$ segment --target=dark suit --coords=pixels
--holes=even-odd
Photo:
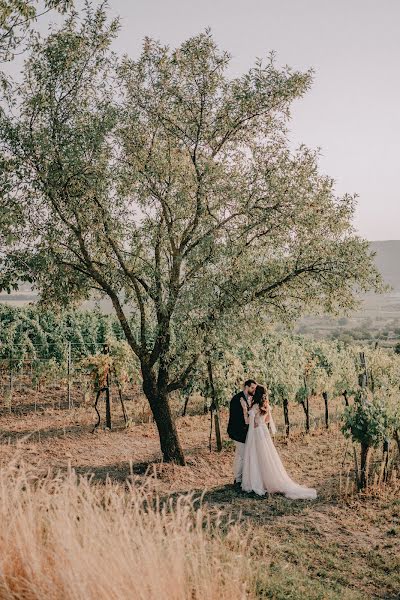
[[[248,429],[248,426],[245,422],[241,400],[242,397],[248,406],[248,402],[243,391],[234,396],[231,400],[230,405],[229,418],[227,432],[229,437],[233,440],[238,442],[245,443]]]

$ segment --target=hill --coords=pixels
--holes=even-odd
[[[374,241],[370,242],[372,251],[376,253],[375,260],[378,268],[382,274],[386,282],[390,284],[395,292],[400,291],[400,240],[389,240],[387,241]],[[0,293],[0,302],[4,302],[11,303],[16,306],[22,306],[37,299],[37,295],[28,284],[22,284],[19,290],[9,295],[5,293]],[[388,299],[387,296],[375,296],[374,306],[378,308],[387,304]],[[100,303],[102,310],[109,313],[111,309],[111,304],[105,300]],[[86,303],[85,308],[92,308],[94,303]]]
[[[400,291],[400,240],[389,240],[387,241],[376,241],[370,242],[371,249],[376,252],[375,261],[378,268],[382,274],[386,282],[390,284],[396,291]]]

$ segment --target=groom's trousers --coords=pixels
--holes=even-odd
[[[237,482],[241,482],[242,480],[243,464],[245,444],[237,441],[235,441],[236,451],[235,449],[234,468],[234,480]]]

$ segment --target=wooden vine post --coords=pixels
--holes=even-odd
[[[106,416],[106,428],[111,430],[112,426],[111,419],[111,377],[110,370],[108,370],[106,378],[105,396]],[[109,349],[106,345],[106,351],[104,351],[105,355],[109,353]]]
[[[126,428],[129,424],[129,418],[126,409],[122,394],[122,389],[120,383],[116,376],[116,382],[118,390],[123,416]],[[115,370],[114,373],[115,375]]]
[[[290,431],[289,410],[289,401],[287,395],[285,394],[282,399],[284,416],[285,427],[286,437],[290,437]]]
[[[300,402],[303,408],[305,415],[305,428],[307,435],[310,431],[310,423],[309,400],[309,390],[306,376],[305,374],[303,378],[304,386],[304,396],[305,397],[301,398]]]
[[[214,414],[215,429],[216,439],[217,451],[222,451],[222,443],[220,423],[219,404],[215,388],[214,379],[213,375],[212,362],[210,358],[208,358],[207,363],[208,372],[208,376],[211,393],[211,398],[212,402],[210,407],[211,415],[211,428],[212,424],[213,414]],[[211,438],[210,440],[210,451],[211,449]]]
[[[68,407],[70,410],[73,406],[73,403],[71,397],[71,354],[72,350],[71,348],[71,344],[70,340],[67,344],[67,393]]]
[[[11,414],[12,410],[13,391],[14,389],[14,379],[13,366],[14,368],[13,361],[13,356],[12,349],[10,350],[9,369],[9,397],[8,401],[9,407],[9,411]]]
[[[285,427],[285,434],[288,439],[290,435],[290,430],[289,407],[289,399],[285,390],[281,396]],[[282,342],[279,340],[277,344],[278,352],[278,360],[282,363]]]
[[[360,476],[358,481],[358,485],[359,489],[363,489],[367,486],[368,482],[368,466],[369,452],[370,448],[368,444],[362,441],[361,444],[360,472]],[[369,382],[367,369],[365,356],[364,352],[360,352],[360,360],[363,371],[359,377],[359,381],[361,389],[361,393],[363,394],[367,387]]]
[[[324,400],[325,414],[325,428],[328,429],[329,427],[329,415],[328,396],[328,392],[326,391],[325,390],[322,394]]]

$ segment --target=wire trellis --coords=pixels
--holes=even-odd
[[[80,364],[81,360],[90,354],[99,352],[103,347],[103,343],[90,344],[90,350],[83,351],[82,344],[66,341],[61,345],[58,341],[57,352],[51,353],[52,344],[35,344],[32,350],[25,344],[15,344],[11,349],[0,348],[0,405],[6,406],[11,413],[15,394],[34,392],[57,391],[56,395],[59,408],[66,405],[71,410],[74,406],[74,395],[71,391],[79,392],[85,401],[90,385],[90,376],[82,371]],[[17,351],[21,349],[27,350],[21,354]],[[35,410],[36,408],[36,393],[35,396]],[[46,348],[46,352],[40,351]],[[73,351],[79,348],[79,352]]]

